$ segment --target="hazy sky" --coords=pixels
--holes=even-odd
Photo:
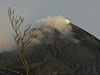
[[[8,7],[10,7],[15,10],[16,14],[18,14],[24,17],[25,17],[25,23],[23,24],[30,24],[30,22],[33,26],[36,22],[34,21],[39,20],[48,16],[56,16],[61,15],[66,18],[70,20],[73,23],[89,32],[97,37],[99,37],[100,39],[100,0],[0,0],[0,40],[4,40],[6,39],[6,41],[8,37],[12,35],[12,31],[10,23],[8,17]],[[0,41],[2,42],[4,41]]]

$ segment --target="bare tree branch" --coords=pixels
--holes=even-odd
[[[2,65],[0,65],[0,69],[1,68],[5,70],[9,70],[7,71],[13,72],[18,74],[23,75],[23,74],[17,71],[7,68]],[[1,73],[3,73],[2,70]],[[5,74],[7,75],[6,72]]]
[[[9,6],[8,13],[9,19],[11,23],[13,29],[15,33],[15,41],[17,45],[18,49],[18,54],[21,61],[23,65],[26,72],[26,75],[28,75],[29,70],[29,66],[28,63],[25,58],[24,54],[25,48],[31,41],[33,37],[37,37],[34,35],[34,31],[37,30],[35,28],[31,28],[31,25],[27,25],[26,30],[25,28],[23,35],[20,30],[21,29],[19,29],[23,22],[24,22],[24,17],[23,19],[20,15],[18,18],[18,15],[14,16],[14,9],[12,12],[10,7]]]

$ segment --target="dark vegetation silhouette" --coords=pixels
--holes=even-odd
[[[15,41],[17,46],[17,50],[2,52],[0,54],[0,75],[100,75],[100,40],[98,39],[94,36],[82,29],[71,23],[68,24],[72,27],[71,33],[73,33],[73,36],[65,35],[55,28],[47,26],[42,26],[39,28],[31,28],[31,25],[28,25],[24,31],[23,34],[20,30],[20,28],[23,22],[24,22],[24,18],[20,17],[14,15],[14,11],[13,10],[12,12],[10,7],[8,10],[8,15],[13,29],[15,33]],[[39,39],[40,43],[36,44],[34,42],[30,42],[35,38]],[[45,32],[45,28],[52,31],[53,32],[46,31]],[[43,35],[43,38],[39,38],[39,37],[42,33]],[[42,32],[38,36],[37,32]]]

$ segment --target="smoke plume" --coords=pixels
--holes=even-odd
[[[40,41],[44,42],[43,41],[47,43],[53,42],[53,40],[51,40],[55,37],[53,37],[55,34],[54,35],[55,29],[59,31],[61,33],[66,37],[69,37],[73,39],[71,40],[78,41],[72,38],[72,31],[71,33],[72,29],[72,28],[70,24],[70,21],[61,16],[57,16],[56,18],[56,16],[52,17],[53,16],[49,16],[46,18],[41,20],[37,20],[37,24],[33,27],[37,28],[36,32],[35,33],[37,37],[35,38],[33,38],[32,43],[34,44],[38,44],[42,42]],[[12,47],[16,46],[14,45],[14,41],[11,41],[11,39],[7,39],[7,34],[5,37],[4,35],[0,37],[0,43],[2,47],[1,48],[3,47],[7,52],[8,49],[8,51],[12,49]],[[48,39],[45,38],[49,37],[48,38]]]

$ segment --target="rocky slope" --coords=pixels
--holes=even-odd
[[[28,62],[29,66],[29,75],[100,75],[100,40],[95,37],[89,33],[73,24],[62,17],[59,20],[58,18],[60,17],[53,17],[55,18],[49,17],[49,20],[48,18],[40,22],[38,22],[42,24],[42,27],[38,29],[37,33],[37,37],[33,39],[32,43],[26,48],[25,53],[25,57]],[[24,75],[25,75],[25,71],[23,68],[22,64],[19,59],[16,50],[13,51],[0,53],[0,70],[1,74],[0,75],[4,75],[8,74],[9,75],[20,75],[20,74],[10,71],[7,69],[2,68],[1,66],[21,72]],[[52,25],[58,25],[61,27],[54,26]],[[60,25],[67,25],[62,27]],[[5,73],[7,73],[6,74],[2,74]]]

